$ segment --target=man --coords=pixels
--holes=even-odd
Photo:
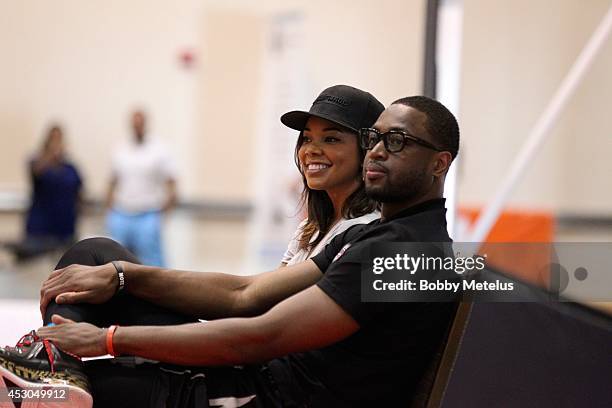
[[[148,404],[188,405],[187,401],[214,406],[352,407],[359,406],[407,406],[434,351],[438,348],[454,312],[454,303],[361,303],[360,288],[361,254],[375,242],[450,242],[446,229],[443,187],[445,176],[459,146],[459,128],[453,115],[440,103],[425,97],[408,97],[395,102],[382,113],[372,129],[361,129],[361,142],[368,151],[364,161],[364,175],[367,193],[382,203],[381,220],[352,228],[335,238],[320,255],[299,264],[253,276],[167,271],[123,261],[111,263],[102,254],[112,249],[97,249],[90,266],[72,266],[54,271],[42,287],[41,307],[48,321],[50,314],[56,326],[40,328],[31,342],[47,342],[75,355],[90,356],[105,354],[132,355],[163,362],[158,369],[123,371],[116,367],[88,370],[92,383],[97,404],[135,405],[140,392]],[[130,310],[122,305],[127,296],[133,306],[144,300],[174,311],[176,322],[190,315],[215,321],[168,326],[141,326],[100,328],[88,323],[76,323],[58,315],[82,307],[78,320],[96,308],[114,309],[116,322]],[[8,377],[5,361],[16,362],[28,349],[22,345],[24,351],[7,350],[0,354],[0,374]],[[121,383],[108,386],[109,377],[122,378]],[[31,359],[43,364],[45,359],[39,354]],[[82,248],[88,254],[94,253],[84,241]],[[239,365],[243,368],[201,368]],[[98,321],[113,319],[96,313]],[[203,403],[197,392],[207,394]],[[68,358],[56,352],[62,362]],[[113,246],[108,241],[97,244]],[[111,393],[115,401],[106,399]]]
[[[159,142],[146,136],[146,117],[144,112],[138,110],[132,114],[131,123],[134,138],[129,142],[119,147],[114,154],[112,176],[107,197],[107,228],[110,235],[138,256],[141,261],[148,265],[161,266],[165,264],[163,255],[161,235],[162,215],[174,207],[176,200],[176,173],[173,163],[164,146]]]

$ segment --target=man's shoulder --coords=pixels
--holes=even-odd
[[[418,238],[421,225],[409,222],[403,219],[397,219],[387,222],[374,222],[364,225],[360,235],[354,234],[359,242],[366,242],[375,240],[392,241],[408,241]]]
[[[446,226],[445,213],[442,209],[441,211],[429,211],[404,217],[400,217],[386,222],[377,219],[367,224],[359,224],[352,226],[336,236],[320,255],[312,258],[321,270],[326,270],[330,264],[339,260],[346,262],[351,262],[360,257],[363,252],[368,250],[373,243],[388,242],[445,242],[450,241]]]
[[[376,227],[380,221],[377,219],[371,221],[367,223],[361,223],[352,225],[347,228],[343,232],[339,233],[334,237],[333,242],[339,247],[349,246],[353,243],[359,240],[363,235],[368,233],[371,229]]]
[[[349,227],[340,235],[339,240],[345,245],[350,243],[365,242],[376,240],[386,240],[390,241],[401,240],[410,240],[418,229],[413,223],[405,222],[402,218],[387,222],[381,222],[377,219],[365,224],[357,224]]]
[[[342,261],[353,261],[360,258],[362,252],[368,248],[372,243],[385,242],[412,241],[411,234],[404,229],[401,225],[394,223],[386,223],[380,224],[377,220],[367,224],[362,224],[353,226],[346,230],[341,236],[337,245],[338,250],[332,260],[333,263],[342,258]]]
[[[350,242],[352,247],[356,249],[361,248],[375,242],[445,242],[450,240],[447,229],[444,212],[440,212],[436,214],[421,213],[384,222],[375,221],[365,225],[357,226],[347,230],[346,243]]]

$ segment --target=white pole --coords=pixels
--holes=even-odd
[[[541,116],[531,131],[521,150],[512,165],[508,176],[498,189],[492,201],[485,208],[482,214],[478,219],[469,240],[473,242],[480,242],[484,241],[498,217],[510,193],[518,182],[529,164],[548,136],[550,130],[555,123],[559,115],[609,35],[612,27],[612,4],[603,19],[590,38]]]
[[[439,5],[436,54],[437,68],[437,99],[445,105],[459,119],[461,50],[462,46],[463,0],[442,0]],[[454,160],[445,179],[444,194],[446,198],[447,216],[447,222],[449,234],[454,240],[458,240],[456,223],[457,203],[457,169],[460,156]]]

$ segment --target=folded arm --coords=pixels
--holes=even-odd
[[[201,318],[212,319],[236,316],[252,316],[261,314],[280,301],[314,284],[321,276],[321,272],[313,261],[309,260],[299,264],[252,276],[241,276],[222,273],[178,271],[122,262],[126,281],[124,289],[135,296],[170,309]],[[79,303],[103,303],[109,300],[115,293],[118,283],[117,272],[111,263],[98,266],[74,265],[52,272],[41,288],[41,310],[43,314],[48,303],[54,299],[58,304]]]

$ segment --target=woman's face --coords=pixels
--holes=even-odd
[[[316,190],[325,190],[329,192],[350,188],[355,188],[359,185],[360,169],[360,163],[358,142],[355,134],[345,130],[333,122],[313,116],[307,122],[303,134],[302,143],[298,151],[298,159],[309,188]]]
[[[63,138],[62,131],[58,128],[53,128],[50,132],[46,145],[46,150],[54,154],[58,155],[62,153],[64,148],[63,143]]]

